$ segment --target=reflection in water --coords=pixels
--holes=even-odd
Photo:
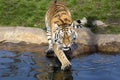
[[[44,72],[40,74],[37,75],[38,80],[73,80],[73,78],[71,72],[72,71],[63,72],[65,71],[58,70],[57,71],[53,72],[55,71],[51,72]]]
[[[73,80],[72,73],[70,70],[66,71],[56,70],[53,72],[53,78],[50,80]]]
[[[7,51],[2,50],[1,52],[0,50],[0,80],[36,80],[38,79],[33,76],[39,72],[34,71],[35,67],[36,67],[35,64],[34,60],[33,59],[34,55],[33,57],[32,53],[27,53],[17,54]]]
[[[42,64],[38,62],[37,66],[38,64],[43,66],[42,69],[37,69],[38,72],[41,72],[38,74],[37,75],[38,80],[73,80],[72,75],[72,74],[71,70],[62,71],[60,67],[60,64],[56,58],[53,59],[52,57],[52,59],[48,58],[44,58],[40,59],[41,62],[41,59],[44,63],[42,63]]]
[[[53,70],[53,78],[50,80],[73,80],[71,69],[71,67],[67,68],[67,70],[63,71],[62,69],[61,71],[60,65],[61,66],[57,58],[55,60],[56,63],[53,64],[58,64],[59,66],[60,67],[54,67]],[[67,56],[71,62],[71,58],[68,54]]]
[[[53,59],[49,59],[44,56],[40,56],[39,57],[40,53],[31,53],[27,52],[23,53],[15,53],[7,51],[0,50],[0,80],[119,80],[120,78],[120,55],[106,55],[94,54],[86,56],[78,57],[71,60],[72,65],[71,69],[65,71],[61,71],[59,65],[57,61],[56,63],[56,59],[52,58]],[[54,66],[56,67],[53,67]]]

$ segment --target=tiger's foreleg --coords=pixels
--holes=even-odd
[[[47,50],[46,49],[47,56],[53,56],[54,51],[53,51],[52,47],[53,49],[52,36],[50,29],[50,25],[49,27],[47,20],[46,22],[47,33],[47,37],[49,46]]]
[[[65,68],[69,68],[71,65],[70,61],[68,59],[63,51],[58,48],[57,44],[54,44],[53,47],[55,53],[57,57],[61,63],[61,69],[64,70]]]

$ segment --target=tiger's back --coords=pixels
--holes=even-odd
[[[66,27],[67,25],[71,25],[72,22],[71,15],[68,8],[62,3],[61,2],[58,2],[51,4],[50,7],[49,7],[45,17],[47,20],[51,29],[52,28],[54,27],[54,23],[55,23],[59,26]]]

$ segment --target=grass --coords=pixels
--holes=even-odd
[[[45,12],[46,12],[48,7],[52,0],[0,0],[0,25],[7,26],[27,26],[43,28],[45,27],[44,20]],[[79,19],[85,17],[91,17],[95,19],[99,19],[100,20],[105,21],[109,18],[120,18],[120,0],[60,0],[63,1],[70,10],[71,11],[73,20]],[[112,29],[111,33],[115,31],[115,33],[120,33],[120,30],[117,31],[114,29]],[[111,26],[110,28],[107,29],[111,29]]]
[[[120,34],[120,27],[115,28],[117,27],[115,26],[109,26],[106,28],[106,32],[104,33],[108,34],[112,34],[110,33],[115,34]]]
[[[0,25],[5,25],[20,26],[25,26],[38,27],[42,27],[44,26],[43,22],[44,24],[44,16],[49,2],[46,1],[48,0],[39,0],[41,1],[37,0],[0,0]]]

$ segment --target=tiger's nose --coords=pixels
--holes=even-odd
[[[63,47],[70,47],[72,45],[68,44],[63,44]]]

